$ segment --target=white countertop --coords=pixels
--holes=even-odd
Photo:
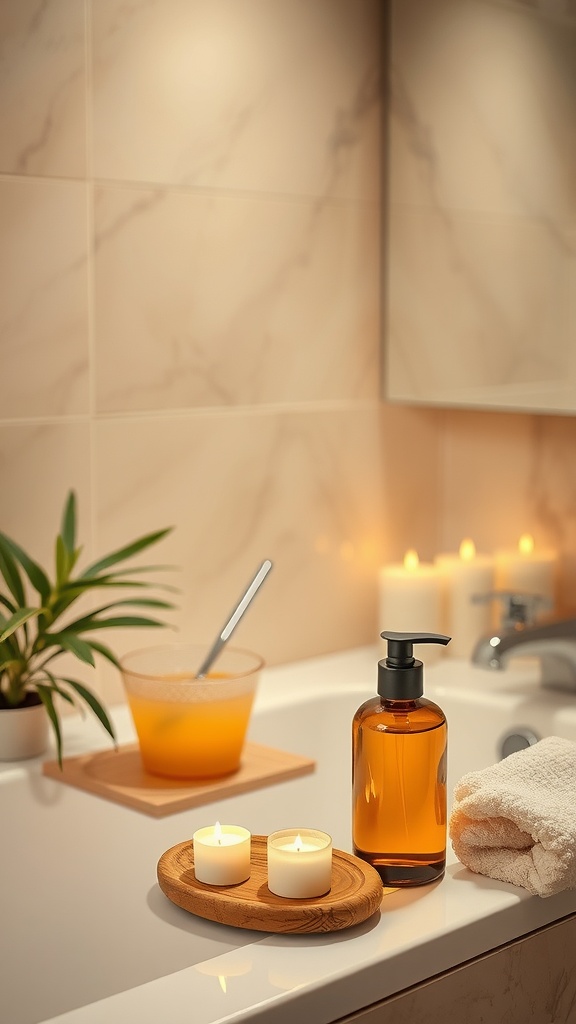
[[[234,821],[262,834],[294,823],[297,810],[311,793],[319,815],[350,809],[350,788],[334,792],[318,767],[318,778],[307,777],[157,820],[41,776],[41,760],[0,767],[0,813],[3,825],[0,882],[3,946],[0,958],[0,991],[8,994],[8,1022],[15,1024],[49,1021],[53,1024],[158,1024],[158,1020],[181,1024],[256,1020],[265,1024],[293,1024],[295,1016],[325,1024],[576,911],[576,892],[541,899],[524,890],[469,873],[451,855],[444,880],[431,886],[385,892],[380,912],[360,926],[333,934],[271,935],[230,928],[199,919],[172,905],[160,891],[154,876],[158,858],[165,849],[191,837],[193,829],[217,819]],[[294,749],[289,740],[301,732],[301,751],[306,752],[306,729],[290,732],[291,711],[300,701],[351,690],[357,706],[373,694],[377,656],[373,649],[363,649],[267,670],[261,682],[251,735],[257,742],[266,742],[272,720],[287,731],[284,749]],[[67,755],[106,746],[106,739],[96,723],[69,718],[65,727]],[[26,956],[41,967],[33,992],[9,1002],[17,971],[30,987]],[[504,677],[471,670],[486,694],[502,689],[508,702],[517,700]],[[426,675],[448,690],[459,674],[454,664],[434,666]],[[121,743],[135,738],[126,708],[113,709]],[[572,697],[557,710],[576,720]],[[349,776],[349,749],[342,752],[344,778]],[[303,708],[308,724],[316,713]],[[324,820],[308,822],[323,828]]]

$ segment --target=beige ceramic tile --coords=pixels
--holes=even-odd
[[[558,612],[572,615],[576,610],[574,583],[576,571],[576,486],[574,482],[574,453],[576,441],[576,419],[572,417],[462,412],[446,412],[444,443],[442,541],[444,549],[456,550],[463,536],[472,536],[479,550],[489,553],[499,548],[514,549],[522,533],[531,532],[539,548],[557,550],[559,557]]]
[[[212,640],[264,557],[275,562],[272,573],[233,638],[241,645],[258,649],[270,664],[371,642],[374,630],[376,568],[380,561],[381,524],[376,407],[337,412],[221,414],[167,418],[100,421],[97,428],[98,546],[104,550],[151,530],[173,524],[174,532],[146,560],[175,564],[179,571],[161,576],[181,587],[178,610],[170,617],[183,639]],[[152,630],[149,635],[122,636],[124,649],[159,641]],[[117,679],[108,682],[110,692],[117,695]]]
[[[576,408],[576,371],[570,310],[576,203],[576,136],[573,113],[576,96],[576,24],[559,20],[560,11],[549,6],[547,20],[517,5],[488,3],[478,0],[409,0],[393,5],[389,178],[391,198],[387,333],[389,393],[396,398],[461,406],[569,411]]]
[[[443,534],[448,549],[456,550],[463,536],[472,536],[479,550],[489,553],[497,549],[515,549],[522,533],[532,533],[538,548],[556,550],[559,556],[557,610],[559,614],[573,614],[576,610],[574,579],[576,568],[576,490],[573,484],[573,456],[576,439],[576,419],[569,417],[453,412],[446,414]]]
[[[443,464],[443,550],[456,550],[463,537],[472,537],[478,550],[488,554],[498,547],[515,547],[522,533],[532,532],[539,544],[550,540],[544,525],[537,522],[536,506],[532,501],[536,481],[532,472],[534,447],[533,423],[536,418],[517,414],[469,412],[446,412],[445,417],[446,429]]]
[[[535,416],[463,412],[446,412],[446,433],[444,445],[444,494],[443,541],[453,549],[463,536],[472,536],[480,547],[487,552],[497,547],[514,548],[523,532],[532,533],[538,546],[555,548],[562,555],[562,570],[567,584],[573,576],[576,557],[576,485],[573,480],[573,460],[576,441],[576,421],[575,417]],[[573,594],[571,604],[576,605]]]
[[[576,93],[576,28],[551,17],[546,21],[511,5],[469,0],[404,0],[394,5],[392,54],[393,88],[391,127],[391,192],[394,200],[544,217],[561,234],[565,215],[573,215],[576,204],[576,186],[573,172],[576,156],[573,110]]]
[[[98,189],[96,211],[97,246],[95,276],[96,320],[96,386],[99,411],[182,408],[340,398],[376,397],[379,338],[379,215],[376,207],[223,197],[108,187]]]
[[[68,491],[73,488],[77,494],[79,517],[79,539],[83,544],[88,558],[92,547],[92,527],[90,473],[90,440],[88,423],[83,421],[61,424],[0,424],[0,470],[3,480],[10,481],[10,486],[3,487],[0,515],[0,529],[19,543],[44,565],[52,567],[54,556],[54,541],[60,526],[61,516]]]
[[[349,195],[374,199],[378,191],[377,160],[379,140],[379,4],[374,0],[294,0],[187,0],[152,0],[128,6],[119,0],[99,0],[93,6],[94,104],[94,159],[97,178],[287,193]]]
[[[0,75],[2,82],[2,103],[0,107],[0,171],[16,174],[79,177],[86,173],[86,138],[85,5],[77,0],[52,0],[48,3],[40,3],[36,0],[4,0],[0,7]]]
[[[514,407],[568,408],[576,405],[576,374],[569,336],[570,278],[566,247],[545,226],[534,219],[465,214],[446,210],[396,207],[389,217],[389,251],[387,333],[388,341],[388,392],[392,397],[421,399],[445,404]]]
[[[86,186],[80,183],[46,182],[5,179],[0,181],[0,234],[3,252],[3,270],[0,280],[0,326],[3,360],[3,388],[1,418],[23,418],[84,412],[88,411],[88,368],[87,221]]]
[[[381,436],[384,491],[385,554],[387,562],[401,562],[407,550],[415,549],[422,561],[432,561],[439,550],[440,538],[440,512],[442,505],[442,450],[444,413],[438,410],[389,404],[383,404],[381,412]]]
[[[532,421],[529,453],[530,457],[530,471],[526,481],[525,492],[527,506],[536,525],[535,530],[548,544],[559,552],[561,557],[560,568],[559,606],[567,614],[576,614],[576,594],[574,584],[576,576],[576,483],[574,477],[574,453],[576,449],[576,417],[534,417]]]

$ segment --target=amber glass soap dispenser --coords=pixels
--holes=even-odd
[[[353,852],[372,865],[379,873],[385,886],[415,886],[439,880],[444,875],[446,852],[446,791],[447,727],[445,715],[437,705],[423,697],[423,663],[413,657],[413,644],[418,643],[448,643],[451,638],[438,634],[384,632],[380,634],[388,643],[387,657],[378,663],[378,695],[365,702],[356,712],[353,722]]]

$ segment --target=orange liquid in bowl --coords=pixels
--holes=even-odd
[[[236,696],[219,697],[216,687],[214,699],[177,702],[151,698],[128,692],[129,705],[138,737],[141,756],[145,769],[152,774],[177,778],[210,778],[230,774],[238,770],[254,698],[254,687]],[[224,674],[211,673],[206,680],[227,678]]]

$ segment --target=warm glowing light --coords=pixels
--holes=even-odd
[[[214,828],[214,836],[219,846],[222,844],[222,831],[221,826],[219,821],[216,821]]]
[[[227,992],[227,986],[226,977],[223,975],[218,975],[218,981],[220,985],[221,990],[225,995]]]
[[[459,552],[459,556],[462,561],[472,561],[476,555],[476,548],[474,543],[471,539],[467,538],[461,541]]]
[[[353,560],[355,553],[353,543],[346,541],[341,544],[339,549],[340,557],[345,561],[349,561]]]
[[[518,547],[521,554],[525,555],[529,555],[533,553],[534,549],[534,540],[531,534],[523,534],[519,540]]]
[[[411,549],[406,552],[404,559],[404,568],[409,571],[414,571],[418,568],[419,564],[419,557],[416,551]]]
[[[372,538],[367,538],[360,543],[359,554],[363,561],[371,565],[376,564],[379,558],[379,546],[376,540]]]
[[[314,541],[314,549],[317,554],[326,554],[329,550],[330,545],[328,537],[325,535],[318,535]]]
[[[303,841],[299,832],[292,842],[286,844],[281,847],[280,848],[290,852],[300,853],[304,851],[310,851],[315,849],[315,846]]]
[[[365,799],[368,804],[371,798],[376,798],[376,790],[374,781],[370,767],[369,766],[369,771],[370,779],[366,782],[365,791]]]

